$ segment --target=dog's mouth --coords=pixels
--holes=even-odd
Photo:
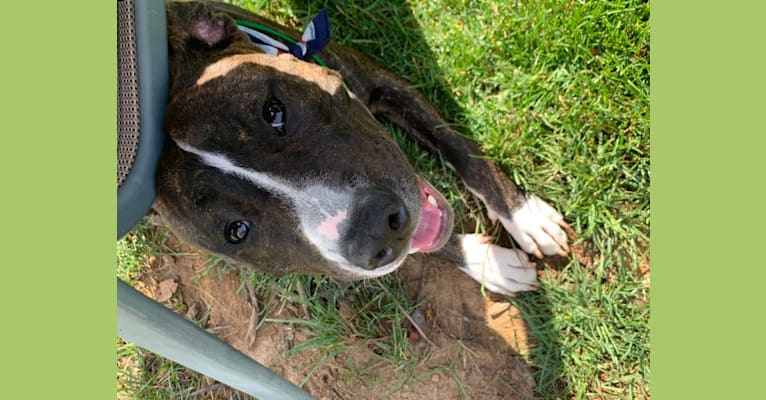
[[[409,253],[424,252],[432,252],[437,250],[444,246],[448,240],[452,231],[453,219],[453,213],[446,200],[433,186],[420,176],[418,176],[421,204],[418,222],[414,232],[412,236]]]

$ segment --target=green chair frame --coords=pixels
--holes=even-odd
[[[118,239],[124,236],[148,213],[155,198],[155,174],[164,141],[162,123],[168,88],[168,73],[165,0],[118,0],[118,177],[122,167],[128,174],[118,179]],[[117,278],[117,336],[259,399],[314,399],[304,391],[214,336],[137,291],[121,280]],[[123,131],[128,131],[132,145],[121,146]]]

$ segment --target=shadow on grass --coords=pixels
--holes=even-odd
[[[424,94],[449,122],[463,128],[457,128],[462,134],[472,137],[477,136],[465,128],[470,125],[464,111],[454,98],[452,90],[448,84],[413,12],[404,0],[378,1],[363,5],[350,1],[292,1],[292,11],[302,21],[306,21],[322,8],[326,8],[330,17],[333,41],[360,51],[404,78]],[[534,293],[526,293],[512,300],[512,304],[519,309],[526,322],[531,343],[527,357],[533,369],[536,385],[534,398],[569,398],[569,386],[564,377],[559,332],[554,328],[550,305],[545,290]],[[495,343],[503,343],[502,339]]]
[[[529,337],[534,340],[529,349],[528,358],[534,369],[534,375],[536,384],[535,391],[535,398],[569,398],[568,384],[563,376],[563,364],[561,352],[559,333],[553,325],[553,320],[551,312],[551,306],[543,287],[536,292],[532,293],[524,293],[510,302],[518,308],[526,324]]]

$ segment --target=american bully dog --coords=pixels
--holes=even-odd
[[[394,272],[411,252],[434,253],[454,260],[458,267],[496,293],[510,293],[536,288],[536,269],[526,256],[565,255],[568,251],[563,217],[537,196],[521,191],[499,167],[483,157],[479,146],[452,130],[430,103],[402,79],[353,50],[331,43],[318,50],[315,41],[327,41],[320,31],[328,31],[324,20],[315,20],[307,34],[301,35],[234,6],[214,3],[179,2],[167,4],[171,86],[164,124],[168,138],[160,163],[155,211],[181,239],[234,263],[276,273],[322,273],[345,281],[371,278]],[[416,172],[376,117],[391,121],[459,174],[467,188],[484,203],[491,219],[499,219],[522,250],[508,249],[491,244],[481,235],[453,235],[453,214],[444,197]],[[244,25],[258,25],[294,38],[298,43],[271,43]],[[310,62],[312,51],[326,67]]]

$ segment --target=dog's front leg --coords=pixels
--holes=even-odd
[[[564,255],[568,252],[567,235],[563,229],[566,225],[562,216],[553,208],[535,195],[522,192],[497,165],[484,157],[476,143],[463,137],[451,128],[423,96],[397,77],[387,73],[377,78],[375,87],[369,91],[368,105],[373,114],[389,120],[400,127],[428,149],[440,155],[460,176],[468,189],[484,202],[491,220],[499,219],[505,228],[526,252],[541,258],[545,255]]]
[[[434,254],[440,257],[454,262],[458,268],[492,292],[503,294],[511,294],[523,291],[535,290],[537,286],[537,274],[535,263],[531,262],[527,254],[520,250],[504,248],[490,243],[491,237],[478,234],[453,234],[445,246]]]

